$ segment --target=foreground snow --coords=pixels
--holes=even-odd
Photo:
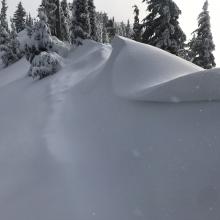
[[[178,220],[218,220],[220,215],[220,160],[219,136],[220,122],[219,118],[220,102],[204,102],[219,98],[218,81],[218,70],[202,73],[200,68],[152,47],[142,45],[119,37],[113,44],[113,47],[89,42],[75,51],[65,60],[66,66],[56,75],[41,81],[33,81],[24,75],[29,65],[23,60],[0,72],[0,177],[0,215],[2,220],[40,220],[114,220]],[[174,105],[169,102],[192,101],[203,101],[201,102],[186,102]]]

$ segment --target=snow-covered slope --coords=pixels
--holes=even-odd
[[[112,47],[88,41],[74,52],[65,60],[66,66],[57,74],[41,81],[34,81],[24,75],[28,67],[24,60],[0,72],[0,177],[0,217],[4,220],[73,220],[182,220],[219,220],[220,212],[220,150],[219,146],[220,140],[220,102],[187,102],[173,105],[168,102],[160,103],[146,102],[150,93],[137,94],[153,85],[166,83],[163,90],[156,86],[153,98],[157,101],[173,89],[177,98],[181,90],[188,85],[195,74],[202,69],[151,47],[144,46],[122,38],[117,38]],[[181,99],[189,101],[190,96],[196,100],[195,94],[186,93],[187,87]],[[212,83],[210,87],[218,85],[217,79],[209,82],[205,83]],[[213,75],[211,70],[197,75],[208,74]],[[137,80],[131,69],[137,70]],[[154,66],[152,57],[158,58]],[[160,76],[161,69],[165,75]],[[138,55],[142,61],[138,61]]]

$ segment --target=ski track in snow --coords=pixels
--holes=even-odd
[[[67,94],[70,89],[77,85],[87,77],[95,77],[103,68],[110,57],[112,48],[100,44],[98,48],[96,44],[88,42],[89,46],[91,46],[90,51],[85,55],[83,52],[82,57],[75,57],[74,61],[72,56],[65,60],[65,66],[59,73],[55,75],[51,82],[50,86],[51,108],[51,114],[46,124],[44,135],[45,140],[48,148],[52,155],[59,161],[63,162],[67,161],[71,161],[71,155],[68,154],[69,150],[68,150],[67,146],[63,146],[66,141],[65,138],[65,134],[60,134],[60,129],[58,129],[62,112],[63,106],[64,101]],[[84,61],[88,61],[86,65]]]

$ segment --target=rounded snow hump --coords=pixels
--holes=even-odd
[[[220,69],[204,70],[204,69],[189,62],[179,57],[152,46],[140,43],[121,37],[116,37],[112,44],[113,49],[112,58],[114,60],[112,69],[113,71],[113,87],[115,92],[118,96],[134,100],[138,100],[154,102],[185,102],[208,101],[220,100]]]

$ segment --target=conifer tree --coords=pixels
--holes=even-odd
[[[13,20],[11,22],[11,30],[9,34],[9,32],[5,32],[7,33],[7,38],[5,38],[6,40],[0,46],[0,50],[2,53],[2,54],[1,58],[3,63],[5,67],[9,66],[9,65],[14,63],[20,59],[23,55],[22,51],[21,51],[19,42],[17,38],[17,34],[15,26]]]
[[[69,3],[68,5],[67,0],[62,0],[61,3],[61,33],[62,37],[61,37],[63,41],[70,42],[70,14]]]
[[[160,48],[169,52],[177,55],[179,50],[180,50],[184,47],[184,43],[186,39],[186,37],[184,33],[179,25],[178,19],[181,12],[177,5],[171,0],[143,0],[143,2],[146,2],[148,6],[147,9],[149,13],[145,18],[143,26],[144,28],[143,38],[143,42]]]
[[[56,19],[55,21],[56,27],[56,31],[55,35],[58,39],[62,40],[61,27],[61,13],[60,4],[60,0],[55,0],[56,9],[55,12]]]
[[[10,31],[6,31],[8,30],[1,24],[0,25],[0,45],[3,45],[8,43],[10,39],[9,32]]]
[[[7,0],[2,0],[1,2],[2,8],[1,6],[0,21],[2,28],[3,28],[7,31],[9,31],[7,17],[7,11],[8,7],[6,1]]]
[[[26,13],[24,8],[21,2],[19,2],[17,6],[17,8],[14,14],[13,20],[16,30],[17,34],[18,33],[25,29],[26,17]]]
[[[107,13],[103,13],[102,16],[103,14],[103,33],[102,37],[103,39],[103,43],[109,43],[110,41],[107,29],[108,20],[108,16]]]
[[[108,17],[106,13],[101,12],[97,12],[96,14],[97,20],[96,19],[97,25],[96,23],[97,27],[97,34],[98,42],[105,43],[109,43],[109,39],[108,35],[107,30]]]
[[[215,46],[213,41],[213,37],[211,32],[210,17],[208,9],[208,1],[206,0],[203,6],[203,10],[200,14],[198,18],[198,28],[194,33],[195,35],[191,41],[189,45],[190,45],[190,51],[192,58],[192,62],[206,69],[210,69],[216,66],[215,59],[213,52],[215,50]]]
[[[91,39],[93,39],[95,41],[99,40],[97,38],[97,29],[96,14],[94,2],[93,0],[88,0],[88,5],[89,17],[91,30],[90,35]]]
[[[73,1],[72,12],[71,33],[71,40],[73,44],[78,45],[76,46],[82,45],[82,41],[85,39],[89,39],[90,37],[90,24],[88,6],[88,1],[86,0],[75,0]]]
[[[34,21],[30,14],[30,12],[27,16],[26,14],[26,18],[25,23],[26,27],[32,27],[34,23]]]
[[[132,31],[129,19],[127,22],[126,28],[125,37],[130,38],[132,37]]]
[[[29,36],[29,40],[26,45],[25,52],[26,57],[29,62],[31,63],[35,56],[39,54],[42,51],[48,51],[52,46],[52,40],[50,30],[47,24],[47,18],[43,10],[39,9],[39,11],[38,15],[39,19],[32,28]]]
[[[2,52],[1,57],[2,60],[6,67],[8,65],[6,59],[4,57],[5,54],[8,50],[8,46],[10,43],[10,35],[8,27],[7,16],[7,8],[8,8],[5,0],[2,0],[1,2],[1,6],[0,23],[0,51]]]
[[[40,10],[43,10],[48,20],[47,20],[50,31],[53,36],[55,36],[60,39],[62,38],[61,33],[61,17],[60,12],[61,14],[60,5],[60,1],[58,0],[42,0],[42,3],[40,7]]]
[[[110,43],[112,41],[115,36],[116,32],[116,25],[114,20],[114,16],[112,19],[109,19],[106,26],[109,39]]]
[[[133,6],[134,10],[134,16],[135,14],[134,19],[133,30],[133,34],[132,38],[136,41],[141,42],[142,26],[140,23],[139,16],[139,9],[137,5],[135,5]]]
[[[120,36],[126,37],[126,26],[124,22],[121,22],[117,24],[116,22],[116,34]]]
[[[192,50],[193,46],[194,47],[196,40],[196,35],[194,31],[192,34],[192,39],[190,39],[186,46],[189,48],[187,49],[188,55],[188,60],[192,62],[193,62],[193,60],[196,56],[195,51]]]
[[[55,1],[53,0],[42,0],[42,2],[40,6],[39,11],[43,11],[44,13],[47,18],[48,27],[49,27],[51,34],[55,36],[56,32],[56,22],[55,24],[56,19],[55,14],[56,8]]]
[[[38,14],[39,19],[34,25],[29,35],[28,36],[29,39],[26,44],[25,49],[25,54],[27,59],[30,63],[31,65],[29,71],[29,76],[31,76],[35,78],[41,79],[55,73],[60,67],[60,59],[58,54],[53,51],[53,38],[51,37],[50,30],[47,24],[47,18],[43,10],[39,8],[39,16]]]
[[[23,53],[20,48],[20,44],[17,38],[17,34],[15,25],[13,21],[11,21],[11,31],[9,37],[10,39],[7,44],[3,45],[5,46],[1,48],[4,53],[2,57],[2,60],[4,64],[6,67],[11,64],[15,63],[17,61],[22,58],[23,54]]]

